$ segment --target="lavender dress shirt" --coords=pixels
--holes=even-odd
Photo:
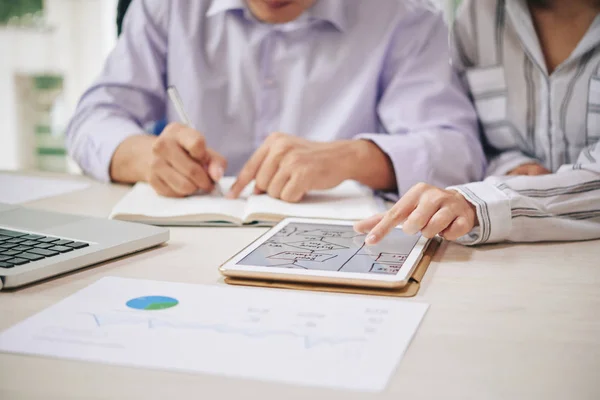
[[[229,164],[226,174],[235,175],[269,134],[278,131],[317,141],[366,138],[377,144],[393,161],[400,195],[420,180],[443,187],[481,179],[486,164],[479,140],[475,111],[450,63],[447,29],[439,12],[400,0],[319,0],[295,21],[277,25],[262,23],[253,17],[243,0],[134,0],[125,18],[124,31],[98,79],[83,96],[67,132],[68,151],[87,174],[108,182],[111,158],[118,145],[129,136],[142,133],[147,125],[158,120],[176,121],[178,116],[166,97],[166,87],[175,85],[196,128],[205,134],[208,145],[225,156]]]

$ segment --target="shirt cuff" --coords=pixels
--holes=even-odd
[[[484,181],[449,187],[448,189],[457,191],[476,207],[479,226],[466,235],[456,240],[462,244],[471,245],[494,242],[501,242],[508,239],[512,226],[512,217],[509,197],[503,192],[491,183]]]
[[[134,122],[123,119],[108,119],[101,122],[95,122],[93,131],[80,130],[80,136],[73,147],[71,154],[74,159],[86,174],[91,176],[103,182],[110,182],[110,167],[113,156],[118,146],[128,137],[143,134],[144,130]]]
[[[430,181],[429,177],[431,173],[431,162],[429,159],[427,151],[423,151],[427,144],[421,135],[359,134],[355,139],[369,140],[376,144],[392,161],[397,183],[397,195],[388,192],[385,197],[389,199],[394,198],[396,199],[404,194],[417,183]]]

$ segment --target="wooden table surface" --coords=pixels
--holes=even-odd
[[[574,243],[492,245],[474,248],[444,243],[436,254],[417,297],[410,301],[428,302],[431,306],[413,341],[385,390],[377,395],[297,386],[208,375],[168,372],[0,353],[0,399],[185,399],[372,399],[600,399],[600,240]],[[0,331],[42,310],[105,276],[114,276],[193,283],[213,284],[222,282],[216,267],[266,230],[259,228],[173,228],[168,245],[11,292],[0,292]],[[54,211],[105,217],[129,188],[92,182],[92,186],[85,190],[30,203],[32,207]]]

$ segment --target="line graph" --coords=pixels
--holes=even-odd
[[[249,327],[238,327],[227,324],[219,323],[205,323],[189,321],[171,321],[158,318],[132,315],[105,315],[94,313],[82,313],[89,316],[94,320],[96,327],[101,328],[113,326],[142,326],[151,330],[162,329],[192,330],[207,331],[222,334],[237,335],[249,338],[265,339],[271,337],[287,337],[301,339],[305,349],[309,350],[319,346],[335,346],[350,343],[363,343],[368,341],[368,337],[362,336],[341,337],[329,336],[322,336],[296,332],[290,329],[253,329]]]
[[[372,297],[271,290],[106,277],[5,331],[0,333],[0,351],[122,366],[214,375],[291,384],[366,391],[379,391],[383,389],[424,316],[429,305]],[[158,306],[173,305],[175,299],[178,305],[167,308]],[[135,299],[133,309],[126,304]]]

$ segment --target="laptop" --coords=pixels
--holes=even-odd
[[[138,251],[162,244],[169,240],[169,230],[165,228],[127,222],[42,211],[19,206],[0,203],[0,289],[14,288]]]

